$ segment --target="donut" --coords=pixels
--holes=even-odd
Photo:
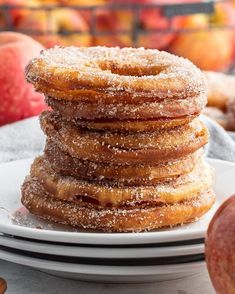
[[[226,126],[227,130],[231,131],[235,131],[235,96],[234,98],[230,98],[227,103],[227,124]]]
[[[46,110],[40,117],[41,127],[45,134],[63,150],[72,156],[86,160],[98,162],[118,164],[158,163],[182,157],[194,152],[206,144],[208,139],[208,132],[203,123],[196,119],[187,125],[171,129],[162,130],[161,132],[121,134],[121,133],[86,131],[78,128],[71,123],[65,121],[54,113]]]
[[[216,107],[223,111],[225,111],[227,107],[227,103],[229,99],[231,99],[235,98],[235,78],[234,76],[216,72],[209,71],[205,71],[204,74],[206,79],[207,87],[208,106]]]
[[[135,165],[114,165],[109,163],[105,164],[98,163],[86,160],[85,161],[71,156],[60,149],[54,142],[47,140],[46,146],[44,151],[44,155],[50,163],[51,166],[56,173],[65,176],[69,176],[80,179],[98,182],[115,182],[131,186],[148,185],[152,185],[160,182],[164,180],[173,180],[180,175],[191,172],[197,162],[202,155],[203,151],[200,149],[194,153],[173,161],[169,161],[156,165],[151,164],[145,165],[141,164]]]
[[[98,47],[57,47],[47,50],[42,51],[39,57],[33,59],[26,68],[26,79],[33,84],[36,90],[41,91],[47,96],[51,96],[58,99],[73,100],[92,103],[101,102],[105,104],[125,102],[142,104],[144,102],[153,102],[161,100],[174,99],[185,99],[205,95],[206,88],[204,78],[199,69],[188,60],[172,55],[166,52],[141,48],[110,48],[96,46]]]
[[[79,203],[65,201],[57,199],[47,192],[40,183],[33,179],[29,178],[24,183],[22,187],[22,204],[33,214],[45,219],[63,224],[85,229],[92,229],[107,232],[135,232],[152,230],[164,227],[175,226],[194,221],[206,213],[211,207],[215,200],[214,192],[210,189],[202,194],[192,199],[177,203],[171,204],[153,205],[143,204],[118,208],[98,207],[94,204],[85,202]]]
[[[202,160],[200,160],[192,171],[185,175],[180,176],[173,181],[167,181],[151,186],[145,186],[131,187],[115,183],[108,183],[92,182],[59,175],[51,168],[49,162],[42,156],[35,159],[34,163],[32,164],[30,174],[31,178],[36,180],[43,186],[45,190],[56,198],[63,200],[75,202],[81,198],[84,202],[87,198],[93,200],[102,207],[110,206],[113,207],[117,207],[130,204],[133,205],[144,202],[151,204],[158,203],[168,203],[170,204],[183,201],[192,198],[208,190],[212,184],[212,172],[210,167]]]
[[[61,115],[69,120],[74,119],[85,119],[89,120],[102,119],[107,119],[126,120],[131,119],[135,120],[144,119],[144,120],[151,119],[165,118],[170,120],[193,115],[198,115],[207,103],[206,96],[202,95],[199,97],[193,97],[186,99],[170,100],[163,100],[160,102],[154,102],[138,104],[116,103],[118,104],[104,104],[100,102],[95,103],[61,100],[50,97],[46,97],[46,103],[54,110],[60,113]]]
[[[218,108],[210,106],[206,106],[202,112],[202,114],[203,114],[214,120],[224,128],[226,129],[227,127],[227,115],[222,111]]]

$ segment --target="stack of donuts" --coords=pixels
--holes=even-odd
[[[143,49],[94,47],[86,48],[67,47],[67,48],[57,47],[44,51],[26,67],[26,79],[35,86],[36,90],[45,94],[49,110],[41,114],[40,121],[42,129],[47,137],[44,154],[35,159],[31,167],[30,175],[26,178],[22,188],[22,202],[30,212],[42,218],[82,228],[113,232],[142,231],[178,225],[194,221],[208,211],[214,203],[215,196],[212,189],[213,173],[203,157],[203,146],[208,142],[208,131],[198,117],[206,102],[206,87],[202,73],[189,61],[164,52]]]

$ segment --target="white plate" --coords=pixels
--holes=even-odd
[[[119,247],[89,247],[79,246],[63,245],[33,241],[17,239],[0,235],[0,245],[16,249],[39,253],[45,254],[49,254],[61,256],[79,257],[88,258],[129,258],[147,258],[162,257],[181,256],[197,254],[201,254],[204,253],[204,244],[202,243],[191,245],[178,246],[158,247],[145,247],[141,248]]]
[[[26,217],[26,219],[21,220],[20,224],[13,221],[13,216],[16,210],[21,206],[20,199],[20,187],[26,174],[28,173],[31,160],[24,160],[7,163],[0,165],[0,185],[1,189],[0,194],[0,232],[21,237],[56,242],[83,244],[103,244],[108,245],[112,244],[116,245],[125,244],[145,244],[177,241],[203,238],[205,234],[208,224],[211,218],[219,204],[235,192],[235,183],[234,179],[235,169],[235,164],[218,160],[208,160],[211,165],[214,166],[216,172],[215,189],[217,197],[217,201],[213,208],[201,219],[194,223],[170,229],[159,230],[154,232],[134,233],[99,233],[80,231],[69,231],[69,227],[63,227],[55,225],[50,225],[46,226],[45,223],[37,219],[33,223],[33,218]]]
[[[96,265],[72,264],[63,262],[49,261],[8,252],[0,249],[0,259],[32,267],[54,275],[69,278],[95,282],[122,283],[139,283],[159,281],[181,278],[199,273],[205,269],[205,262],[195,262],[171,265],[151,266],[116,266]]]

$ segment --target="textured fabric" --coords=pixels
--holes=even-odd
[[[204,116],[200,117],[206,124],[209,130],[210,134],[210,138],[209,143],[205,148],[206,156],[223,160],[235,162],[235,142],[231,137],[228,132],[227,132],[219,125],[210,119]]]
[[[22,121],[4,126],[0,128],[0,162],[5,162],[20,159],[26,158],[33,157],[37,155],[42,152],[45,144],[45,137],[42,132],[39,125],[38,117],[34,117]],[[209,129],[210,133],[210,140],[209,144],[205,148],[206,154],[208,157],[221,159],[235,162],[235,143],[228,134],[217,124],[211,120],[203,116],[202,115],[202,119],[206,124]]]
[[[40,128],[39,123],[38,117],[32,117],[34,118],[27,119],[1,127],[0,130],[0,162],[5,162],[20,159],[26,158],[33,157],[38,154],[43,150],[45,142],[45,137],[43,133]]]

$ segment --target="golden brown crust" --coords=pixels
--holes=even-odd
[[[34,180],[29,180],[24,182],[22,189],[22,203],[30,212],[43,218],[64,224],[82,228],[98,230],[108,232],[126,232],[130,231],[134,232],[152,230],[163,227],[175,226],[176,225],[191,222],[200,217],[208,211],[214,203],[215,199],[214,193],[210,190],[194,199],[171,205],[146,206],[123,207],[119,209],[103,208],[98,208],[91,204],[83,203],[83,205],[55,199],[43,189],[43,187]]]
[[[208,132],[205,126],[197,119],[187,125],[159,132],[129,134],[125,134],[106,132],[84,131],[65,121],[52,112],[47,111],[41,114],[40,120],[42,128],[45,134],[63,150],[72,156],[90,161],[119,164],[133,164],[150,163],[154,164],[182,157],[194,152],[206,144],[208,139]]]
[[[180,175],[191,172],[197,161],[203,152],[201,149],[192,154],[174,161],[170,161],[156,165],[151,164],[145,165],[141,164],[135,165],[114,165],[109,163],[105,164],[92,162],[87,160],[85,161],[71,156],[60,149],[54,142],[47,140],[45,151],[45,155],[54,170],[58,173],[65,176],[71,176],[75,178],[96,181],[116,182],[122,184],[139,186],[137,185],[152,185],[160,182],[170,177],[172,180]]]
[[[194,97],[205,93],[205,84],[203,76],[199,70],[189,61],[162,51],[154,50],[146,50],[142,48],[124,48],[90,47],[86,48],[70,47],[65,48],[58,47],[42,51],[39,57],[32,60],[26,68],[26,79],[33,84],[38,91],[42,91],[47,95],[51,95],[68,100],[84,100],[87,102],[97,102],[101,99],[104,104],[109,103],[119,103],[123,96],[125,101],[140,103],[169,98],[183,98]]]
[[[88,197],[96,200],[98,204],[104,207],[108,205],[117,207],[129,203],[147,202],[148,203],[174,203],[183,201],[188,199],[193,198],[207,190],[212,186],[212,180],[213,178],[211,168],[202,160],[199,161],[191,173],[180,176],[176,179],[159,183],[153,186],[138,186],[138,187],[122,185],[119,183],[92,182],[59,175],[51,168],[49,162],[44,156],[37,157],[31,167],[30,176],[34,179],[41,183],[45,190],[49,192],[54,197],[60,199],[74,202],[81,197]]]
[[[173,119],[193,115],[198,115],[206,104],[206,96],[202,96],[185,99],[181,99],[169,101],[164,99],[161,103],[157,102],[143,103],[138,105],[125,103],[111,104],[102,104],[101,102],[93,103],[78,101],[73,101],[59,100],[52,97],[46,97],[46,102],[53,110],[58,111],[61,115],[69,120],[74,119],[84,119],[89,120],[102,119],[131,120],[129,119],[137,120],[144,119],[142,120],[164,118]]]

